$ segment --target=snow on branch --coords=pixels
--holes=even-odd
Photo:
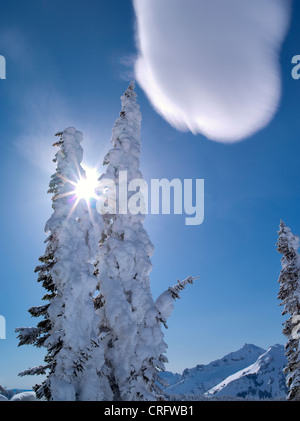
[[[195,277],[189,276],[189,277],[182,281],[178,280],[176,285],[175,285],[172,287],[168,288],[168,290],[172,296],[173,300],[182,298],[180,296],[180,291],[184,290],[188,283],[189,284],[193,284],[193,281],[199,277]]]
[[[35,327],[31,327],[27,328],[21,327],[23,328],[16,328],[14,332],[18,333],[17,338],[19,339],[19,343],[18,346],[26,345],[35,343],[40,333],[40,329]]]
[[[28,375],[42,375],[46,374],[46,370],[50,368],[50,366],[48,365],[46,366],[38,366],[31,368],[19,373],[18,376],[22,377]]]
[[[160,295],[157,299],[155,303],[156,308],[159,314],[159,319],[164,325],[167,329],[167,321],[171,315],[174,309],[174,303],[173,305],[174,300],[182,298],[180,296],[181,291],[185,289],[188,284],[193,284],[194,280],[198,279],[198,277],[189,276],[182,281],[178,280],[176,285],[170,287]]]

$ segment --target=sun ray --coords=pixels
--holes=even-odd
[[[59,194],[55,196],[54,195],[55,200],[63,198],[68,196],[73,195],[75,194],[75,190],[67,192],[60,194]]]
[[[77,198],[75,202],[70,210],[70,211],[67,217],[67,220],[71,217],[75,210],[80,200],[80,199]]]

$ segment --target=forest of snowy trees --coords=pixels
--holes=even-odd
[[[72,127],[57,134],[57,140],[54,145],[58,150],[55,156],[56,172],[52,175],[48,193],[52,194],[53,212],[45,227],[47,235],[45,252],[35,270],[45,291],[43,298],[45,304],[30,308],[28,313],[37,318],[36,326],[16,328],[20,345],[32,345],[45,348],[45,364],[24,370],[20,375],[44,375],[44,381],[33,387],[38,398],[53,401],[125,401],[164,400],[165,396],[160,385],[163,381],[159,373],[165,369],[167,345],[164,340],[163,331],[174,308],[174,300],[180,297],[180,292],[197,278],[190,276],[163,292],[154,302],[150,286],[151,258],[154,248],[143,225],[144,213],[128,213],[127,203],[118,203],[116,197],[110,198],[108,188],[100,181],[109,179],[118,187],[120,171],[126,171],[128,184],[135,179],[144,179],[140,170],[140,148],[141,114],[133,81],[121,98],[122,107],[112,131],[112,147],[104,158],[105,172],[99,179],[98,203],[81,199],[76,193],[77,185],[87,177],[81,163],[83,159],[82,134]],[[300,400],[300,273],[299,240],[285,224],[281,221],[277,249],[282,255],[282,270],[279,277],[280,289],[278,297],[284,307],[283,314],[289,316],[283,331],[287,338],[286,348],[288,364],[285,370],[290,400]],[[112,212],[107,202],[113,203],[120,212]],[[129,192],[128,201],[134,195]]]

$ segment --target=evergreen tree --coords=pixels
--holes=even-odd
[[[105,344],[105,357],[107,364],[110,368],[110,378],[115,400],[151,400],[159,395],[159,389],[156,382],[159,370],[163,370],[166,359],[163,355],[166,349],[157,312],[150,288],[149,274],[152,268],[150,259],[154,248],[143,226],[144,213],[133,214],[124,208],[125,203],[120,203],[116,200],[116,213],[108,213],[104,215],[104,228],[97,257],[96,272],[98,279],[99,296],[97,312],[101,318],[100,334]],[[112,133],[112,141],[113,147],[105,157],[104,162],[107,168],[101,179],[111,179],[120,188],[120,172],[127,173],[126,188],[133,179],[143,179],[139,167],[141,116],[134,89],[133,81],[121,98],[122,106],[120,117],[116,120]],[[128,192],[128,202],[133,195],[133,192]]]
[[[76,183],[86,175],[81,165],[83,150],[81,146],[82,134],[73,128],[69,128],[58,134],[60,140],[53,144],[59,148],[54,160],[57,165],[56,172],[51,178],[49,193],[53,194],[52,201],[53,212],[44,229],[48,233],[46,252],[39,260],[41,264],[34,270],[38,273],[38,280],[47,291],[43,298],[47,304],[29,309],[30,314],[35,317],[42,317],[35,328],[17,328],[19,345],[30,344],[48,349],[44,365],[24,371],[19,375],[48,374],[42,384],[33,387],[39,399],[43,397],[49,400],[100,400],[112,398],[112,394],[105,374],[103,349],[96,331],[99,320],[94,309],[93,296],[97,283],[91,258],[95,251],[94,247],[97,230],[91,219],[91,211],[84,200],[78,200],[75,193]]]
[[[292,234],[291,230],[281,220],[277,247],[278,252],[284,256],[281,258],[282,268],[278,281],[280,285],[278,297],[283,307],[282,315],[288,315],[289,317],[284,326],[283,333],[287,337],[286,354],[288,362],[285,371],[287,381],[287,385],[289,389],[288,400],[295,401],[300,401],[300,310],[300,257],[298,252],[299,244],[299,237]]]
[[[125,93],[121,98],[122,108],[113,128],[111,141],[113,146],[104,159],[104,164],[108,167],[99,181],[112,180],[117,189],[107,190],[99,209],[103,214],[104,226],[100,243],[95,272],[98,278],[99,295],[95,300],[96,311],[100,318],[99,334],[105,349],[105,362],[110,371],[110,384],[114,394],[114,400],[150,400],[163,399],[162,392],[158,384],[161,380],[158,374],[164,369],[164,363],[168,361],[165,355],[167,346],[163,339],[162,326],[166,321],[166,314],[161,312],[167,300],[169,306],[170,292],[159,300],[160,307],[156,305],[151,294],[149,275],[152,268],[150,258],[153,254],[154,248],[143,226],[145,212],[143,195],[131,189],[133,180],[143,181],[139,161],[141,145],[140,141],[141,115],[132,81]],[[139,203],[139,212],[130,210],[130,203]],[[127,191],[128,196],[124,198],[119,197],[121,189]],[[105,202],[109,206],[105,212]],[[174,293],[178,292],[175,287]]]

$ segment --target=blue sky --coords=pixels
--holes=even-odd
[[[155,297],[178,279],[197,274],[199,279],[185,290],[177,303],[164,338],[169,345],[167,369],[180,372],[185,368],[208,362],[240,347],[247,342],[266,348],[276,343],[285,343],[281,332],[283,319],[277,298],[280,257],[275,248],[279,223],[282,218],[295,234],[300,234],[299,210],[299,187],[300,125],[298,106],[300,83],[291,77],[292,57],[299,53],[300,35],[297,25],[300,15],[300,5],[294,2],[291,26],[281,52],[282,95],[277,112],[269,125],[244,141],[228,145],[212,141],[203,136],[176,130],[155,111],[140,86],[136,88],[143,117],[141,168],[147,182],[154,178],[200,178],[205,180],[205,221],[199,226],[184,226],[184,215],[148,215],[145,226],[155,247],[151,277],[152,290]],[[120,98],[133,76],[132,64],[136,55],[134,10],[129,0],[80,0],[22,1],[2,1],[0,21],[0,52],[7,60],[7,80],[0,80],[1,199],[0,204],[1,238],[0,242],[1,266],[0,314],[6,318],[7,340],[0,340],[0,386],[30,388],[37,379],[17,378],[18,372],[42,362],[43,352],[32,347],[17,347],[15,327],[35,325],[26,309],[41,304],[42,288],[36,281],[34,269],[44,251],[44,224],[51,214],[51,201],[46,192],[53,167],[51,163],[55,151],[52,147],[54,133],[72,125],[84,133],[85,165],[94,166],[101,162],[110,145],[111,129],[120,109]]]

